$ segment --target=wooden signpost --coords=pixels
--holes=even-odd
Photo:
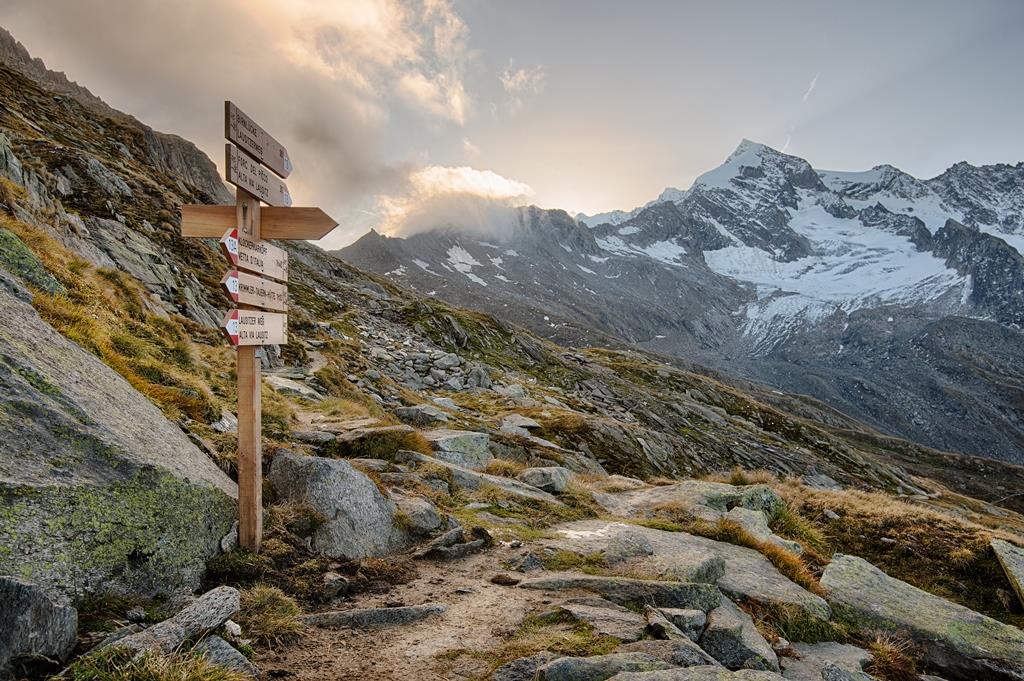
[[[261,367],[256,352],[259,346],[287,344],[288,256],[286,251],[268,243],[264,239],[320,239],[338,224],[319,208],[293,208],[286,185],[269,171],[284,179],[292,172],[292,165],[286,148],[232,103],[225,102],[226,180],[236,186],[236,206],[182,205],[181,231],[184,237],[219,238],[221,249],[231,266],[222,280],[225,291],[238,308],[229,310],[223,322],[223,331],[236,349],[236,370],[238,385],[238,439],[239,543],[245,550],[258,551],[262,541]],[[261,200],[273,206],[261,209]]]

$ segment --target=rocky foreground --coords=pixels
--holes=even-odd
[[[339,458],[281,450],[274,455],[269,481],[277,515],[286,512],[288,529],[278,534],[273,520],[263,562],[231,548],[232,536],[223,538],[225,553],[211,564],[212,578],[236,585],[217,587],[196,598],[183,593],[151,611],[119,612],[109,621],[131,623],[77,641],[82,655],[67,672],[72,679],[88,661],[187,653],[235,674],[268,677],[382,679],[387,678],[600,681],[702,679],[904,679],[926,670],[948,680],[1024,678],[1024,633],[1019,629],[892,577],[862,558],[839,553],[823,558],[812,524],[794,519],[794,495],[813,492],[802,483],[739,484],[702,480],[650,482],[554,465],[530,467],[491,456],[486,433],[452,430],[426,431],[430,452],[394,449],[387,458]],[[6,638],[0,660],[23,672],[44,661],[67,660],[76,643],[76,611],[21,580],[2,579]],[[255,648],[248,627],[263,628],[242,605],[255,582],[274,582],[302,596],[307,611],[288,619],[294,634]],[[347,428],[351,424],[324,418],[306,435],[322,453],[342,438],[351,445],[412,430],[398,426]],[[1006,571],[1005,584],[1017,584],[1024,550],[997,538],[992,543]],[[404,413],[409,420],[441,419],[444,410],[424,404]],[[294,549],[306,557],[278,572],[274,556]],[[530,418],[515,414],[505,419],[505,428],[536,429]],[[371,569],[399,572],[374,583],[367,557],[389,556]],[[180,610],[165,620],[154,615],[176,603]],[[848,491],[817,491],[841,501]]]

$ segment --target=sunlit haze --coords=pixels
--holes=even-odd
[[[116,107],[159,129],[191,139],[222,166],[222,100],[231,99],[288,145],[296,171],[288,183],[298,205],[324,205],[342,224],[325,245],[346,245],[371,227],[400,233],[403,218],[444,197],[520,203],[591,213],[643,205],[667,186],[688,187],[694,177],[720,163],[744,137],[807,158],[816,168],[864,169],[885,161],[920,177],[934,176],[955,162],[1015,162],[1024,157],[1020,120],[1024,99],[1019,50],[1024,27],[1024,4],[1013,0],[974,2],[663,2],[423,0],[280,0],[140,0],[130,3],[111,0],[2,0],[4,24],[29,50]]]

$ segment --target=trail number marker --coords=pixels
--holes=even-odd
[[[261,365],[255,351],[261,346],[287,344],[287,308],[288,252],[262,239],[319,239],[338,224],[318,208],[291,208],[292,199],[285,184],[280,179],[291,174],[292,166],[287,149],[231,102],[225,103],[226,180],[237,187],[235,206],[182,205],[181,232],[184,237],[219,238],[222,251],[232,266],[221,281],[229,296],[238,307],[229,311],[222,322],[223,330],[236,350],[236,371],[238,383],[238,464],[239,542],[244,549],[258,551],[261,543],[262,525]],[[260,200],[273,206],[262,210]]]

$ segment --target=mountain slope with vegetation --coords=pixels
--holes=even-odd
[[[1019,639],[1020,606],[989,542],[1021,543],[1024,470],[1008,464],[934,450],[884,435],[808,397],[788,395],[687,362],[618,344],[580,349],[561,346],[489,315],[448,305],[361,271],[307,243],[290,243],[290,345],[262,352],[266,533],[260,555],[237,550],[230,527],[235,459],[233,355],[216,326],[226,302],[219,283],[225,265],[215,243],[178,236],[180,204],[217,201],[223,189],[156,158],[144,125],[102,109],[82,91],[59,90],[19,59],[0,66],[0,300],[6,308],[0,339],[0,430],[12,456],[0,469],[0,603],[0,626],[32,604],[39,617],[0,629],[46,635],[0,640],[0,668],[31,677],[75,660],[63,678],[236,679],[255,670],[298,678],[574,678],[607,678],[594,669],[633,671],[718,665],[776,670],[846,660],[821,640],[848,645],[873,675],[890,680],[886,659],[941,672],[947,660],[954,680],[982,667],[1018,679],[1024,661],[990,644]],[[948,633],[915,629],[907,642],[889,638],[906,629],[901,603],[938,613],[979,611],[984,630],[952,651],[923,645]],[[883,620],[870,620],[843,587],[871,577],[893,604]],[[838,554],[860,555],[891,575],[885,581]],[[206,594],[193,598],[204,564]],[[139,428],[152,428],[157,444],[140,437]],[[187,163],[212,166],[198,151]]]

